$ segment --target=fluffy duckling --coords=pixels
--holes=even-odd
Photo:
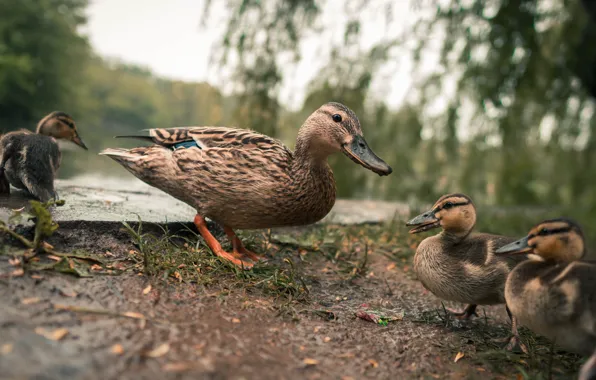
[[[524,259],[499,257],[494,254],[496,249],[513,241],[511,237],[472,232],[476,222],[476,208],[469,196],[456,193],[442,196],[430,210],[410,220],[406,225],[415,227],[408,232],[414,234],[441,227],[441,233],[424,239],[418,246],[414,259],[414,270],[425,288],[441,299],[469,304],[462,312],[450,311],[456,318],[467,319],[476,314],[477,305],[505,304],[504,289],[507,276],[516,263]],[[507,347],[510,351],[518,343],[523,350],[527,350],[519,341],[516,320],[507,309],[512,322],[512,337]]]
[[[0,193],[6,194],[10,192],[8,184],[25,191],[42,201],[47,201],[51,199],[57,199],[57,194],[54,188],[54,179],[61,160],[61,153],[56,139],[64,139],[69,140],[87,150],[86,146],[79,136],[76,126],[72,118],[64,112],[56,111],[46,116],[39,122],[35,133],[25,130],[11,132],[2,136],[0,140]]]
[[[551,339],[556,343],[574,352],[591,357],[580,371],[579,380],[596,379],[596,266],[594,262],[578,261],[586,255],[584,237],[581,227],[571,219],[559,218],[544,221],[532,228],[526,237],[497,249],[496,254],[511,254],[528,253],[528,259],[514,268],[506,281],[505,296],[508,307],[521,324],[526,326],[535,332]]]

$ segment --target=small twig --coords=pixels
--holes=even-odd
[[[21,235],[15,232],[10,229],[5,225],[2,223],[0,223],[0,231],[7,233],[13,237],[14,238],[18,240],[24,245],[28,248],[34,248],[34,243],[30,241]]]
[[[387,288],[387,295],[391,296],[395,295],[394,294],[388,282],[386,277],[384,276],[383,275],[383,279]]]

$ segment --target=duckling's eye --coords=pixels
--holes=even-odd
[[[443,209],[449,209],[453,207],[454,206],[453,203],[449,202],[448,202],[443,205]]]
[[[337,114],[334,114],[332,117],[333,121],[338,122],[338,123],[342,121],[342,119],[341,115]]]
[[[543,228],[539,231],[539,235],[543,235],[543,236],[548,234],[549,233],[548,229],[544,228]]]

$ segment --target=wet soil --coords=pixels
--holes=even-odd
[[[510,328],[504,307],[481,307],[477,320],[466,322],[454,320],[444,313],[441,302],[417,283],[410,268],[415,241],[389,251],[358,245],[353,258],[290,246],[283,249],[270,248],[268,266],[278,266],[291,261],[300,286],[306,286],[304,295],[291,297],[229,281],[229,275],[215,276],[207,283],[159,274],[147,275],[139,268],[82,278],[50,271],[25,271],[24,275],[9,276],[14,266],[9,255],[0,256],[0,379],[380,379],[507,379],[552,373],[555,378],[568,378],[577,370],[578,360],[553,358],[542,343],[534,343],[532,356],[502,351]],[[88,222],[64,222],[48,242],[61,251],[84,250],[114,264],[129,265],[131,252],[139,248],[119,223]],[[372,308],[397,319],[387,323],[373,323],[354,316],[357,311]],[[282,232],[298,238],[309,232],[305,228]],[[172,233],[190,226],[171,224],[168,228]],[[352,267],[344,265],[348,261],[357,263]],[[153,227],[155,234],[161,233],[161,228]]]

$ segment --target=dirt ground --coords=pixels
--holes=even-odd
[[[510,328],[504,307],[480,307],[479,318],[468,322],[457,321],[445,314],[440,300],[424,290],[410,269],[413,252],[420,238],[412,238],[401,225],[329,226],[247,234],[242,235],[254,251],[267,252],[268,261],[249,271],[236,270],[210,255],[185,225],[131,227],[129,232],[119,223],[92,222],[65,222],[48,241],[59,252],[83,252],[100,261],[79,258],[39,257],[41,263],[67,259],[71,269],[85,264],[85,270],[57,270],[57,266],[30,266],[11,253],[19,243],[6,237],[0,241],[6,248],[0,259],[0,378],[5,379],[432,379],[479,379],[570,378],[577,370],[582,358],[559,351],[522,328],[524,341],[530,346],[530,355],[503,350]],[[376,323],[355,316],[372,310],[384,318]],[[31,228],[20,232],[31,237]]]

